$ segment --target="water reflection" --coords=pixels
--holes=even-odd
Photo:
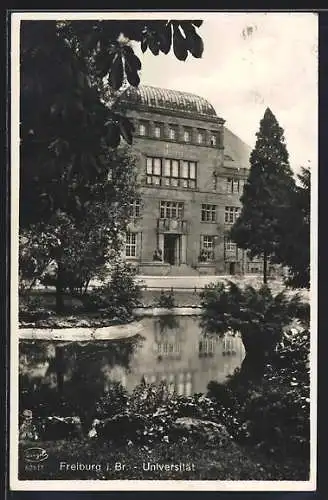
[[[238,367],[240,366],[244,356],[244,350],[241,340],[228,334],[224,338],[204,333],[200,327],[198,317],[188,317],[164,316],[157,318],[146,318],[142,320],[143,328],[142,337],[116,341],[70,342],[63,346],[63,360],[60,368],[63,373],[64,386],[73,388],[79,386],[84,394],[106,390],[111,381],[120,381],[129,392],[143,380],[156,383],[165,380],[170,391],[184,396],[206,391],[208,383],[212,380],[221,382]],[[21,379],[39,385],[55,386],[58,380],[58,366],[56,366],[56,353],[59,343],[46,341],[21,341],[20,346],[20,369]]]

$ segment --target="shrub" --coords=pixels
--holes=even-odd
[[[160,295],[156,300],[155,302],[155,306],[165,308],[173,308],[175,305],[175,298],[173,290],[167,291],[161,290]]]
[[[222,422],[236,439],[261,449],[266,452],[280,457],[291,456],[302,456],[305,460],[309,460],[309,413],[310,409],[309,388],[310,383],[309,370],[309,331],[302,331],[286,332],[278,346],[270,364],[266,366],[263,378],[258,384],[250,381],[245,382],[238,371],[224,384],[211,383],[208,387],[208,395],[218,403],[219,413]]]
[[[140,305],[142,293],[141,288],[135,281],[136,270],[125,263],[119,263],[114,266],[111,272],[111,278],[109,282],[98,288],[93,290],[82,298],[85,308],[90,311],[97,311],[101,310],[103,314],[107,317],[115,319],[120,322],[124,322],[130,320],[133,315],[134,308]]]
[[[117,414],[123,413],[126,409],[129,397],[127,392],[120,382],[111,382],[105,394],[96,402],[95,407],[95,414],[94,416],[98,419],[103,419],[112,417]]]

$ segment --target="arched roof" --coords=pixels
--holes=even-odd
[[[214,107],[204,98],[194,94],[180,91],[140,85],[138,88],[130,87],[126,92],[124,98],[130,102],[134,102],[149,107],[165,110],[178,111],[189,114],[218,118]]]

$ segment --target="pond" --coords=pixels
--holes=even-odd
[[[141,320],[143,328],[141,336],[119,340],[104,341],[62,342],[43,340],[20,340],[20,379],[23,386],[32,386],[36,389],[41,386],[56,387],[58,382],[58,375],[60,371],[64,384],[81,381],[85,387],[94,385],[106,390],[111,381],[120,381],[129,392],[144,379],[147,383],[166,381],[170,391],[175,391],[181,395],[191,395],[195,393],[206,392],[208,383],[212,380],[222,382],[240,366],[244,356],[244,349],[240,338],[228,335],[223,338],[203,334],[199,324],[199,316],[164,316],[160,317],[146,317]]]

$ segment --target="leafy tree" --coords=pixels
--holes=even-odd
[[[235,333],[240,333],[245,350],[245,356],[241,371],[243,380],[258,378],[263,375],[265,364],[273,357],[276,346],[281,340],[285,328],[301,313],[303,317],[307,315],[298,295],[288,299],[283,291],[274,297],[268,286],[264,285],[258,290],[250,286],[241,289],[234,283],[230,282],[227,287],[222,283],[210,284],[200,293],[201,303],[204,309],[201,325],[206,332],[222,336],[228,331]]]
[[[77,178],[61,185],[61,192],[58,188],[57,178],[50,179],[43,205],[34,207],[33,202],[42,186],[37,182],[29,182],[30,190],[25,195],[26,208],[21,220],[36,221],[21,229],[20,268],[20,283],[31,290],[37,279],[41,278],[51,262],[54,268],[53,283],[56,287],[56,308],[58,313],[63,310],[63,292],[68,286],[72,291],[77,289],[81,293],[86,292],[89,282],[103,270],[106,263],[116,257],[121,248],[123,232],[129,219],[130,202],[135,199],[135,164],[129,153],[121,148],[107,152],[107,161],[110,168],[110,177],[101,171],[93,182],[81,184]],[[64,199],[60,195],[66,191]]]
[[[263,256],[263,282],[267,283],[267,274],[268,260],[272,257],[285,238],[284,226],[282,222],[286,214],[290,209],[295,190],[295,182],[288,161],[288,154],[282,129],[279,125],[277,120],[269,108],[267,108],[261,121],[256,143],[250,157],[251,168],[241,199],[243,205],[240,216],[232,228],[230,234],[231,238],[241,248],[249,250],[250,257]]]
[[[134,53],[132,42],[140,43],[143,53],[148,49],[155,55],[161,53],[168,54],[172,47],[175,57],[184,62],[189,53],[194,57],[202,57],[203,43],[196,31],[202,21],[62,21],[44,21],[23,21],[21,26],[20,75],[21,79],[20,106],[20,227],[22,236],[20,261],[22,279],[28,278],[30,287],[50,261],[55,261],[57,273],[57,310],[63,309],[62,292],[68,277],[84,285],[104,261],[106,248],[118,249],[118,236],[127,223],[127,207],[132,198],[134,177],[133,172],[134,161],[118,149],[123,138],[128,144],[132,143],[133,125],[125,115],[120,102],[120,96],[129,85],[138,87],[141,62]]]
[[[310,187],[311,181],[309,168],[302,168],[301,173],[297,176],[299,181],[293,193],[292,202],[290,208],[282,221],[284,229],[284,236],[276,250],[275,260],[288,268],[288,274],[286,284],[294,288],[309,288],[310,284]]]

